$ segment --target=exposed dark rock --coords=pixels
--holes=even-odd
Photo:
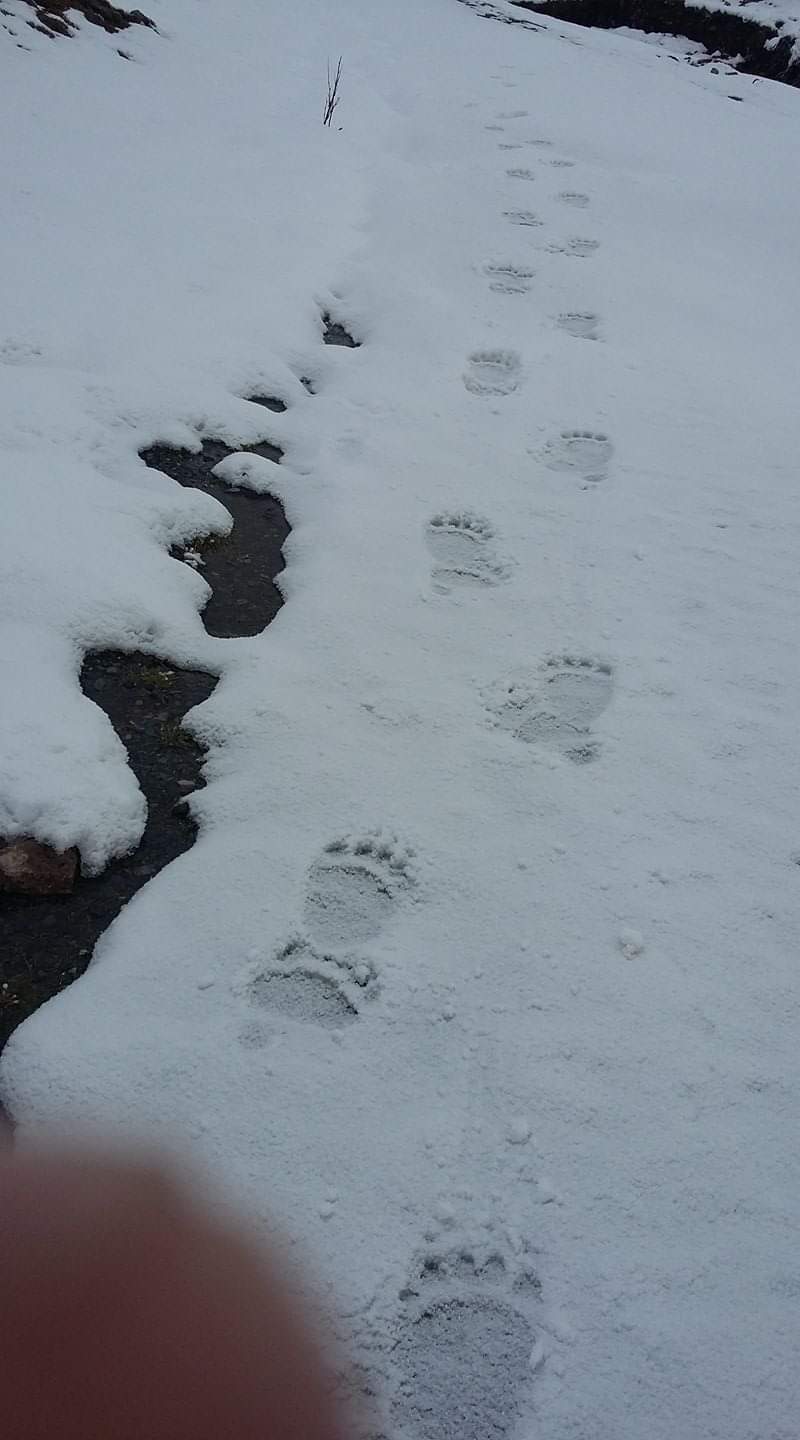
[[[69,894],[73,890],[79,869],[79,853],[74,847],[61,852],[32,838],[21,838],[0,843],[0,891],[11,894],[40,896]]]
[[[37,19],[28,23],[54,38],[57,34],[68,36],[75,32],[75,22],[69,18],[69,12],[81,14],[85,19],[111,33],[115,33],[135,24],[155,29],[155,22],[139,10],[127,11],[105,0],[24,0],[35,12]]]

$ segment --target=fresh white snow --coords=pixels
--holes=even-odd
[[[145,807],[109,721],[78,690],[80,654],[88,647],[139,649],[222,676],[189,723],[210,746],[195,846],[143,888],[101,940],[88,974],[16,1031],[1,1060],[0,1087],[23,1140],[83,1128],[177,1144],[307,1264],[347,1352],[343,1383],[380,1392],[377,1431],[403,1437],[789,1440],[797,1434],[798,1168],[797,557],[798,93],[664,62],[656,50],[612,33],[502,25],[453,0],[160,2],[148,7],[160,29],[51,40],[26,26],[17,0],[4,30],[0,365],[3,514],[0,530],[0,832],[77,845],[90,870],[137,843]],[[232,456],[219,473],[280,495],[291,525],[280,615],[256,639],[211,639],[202,626],[203,574],[168,557],[169,545],[229,523],[220,505],[143,466],[136,451],[155,440],[197,445],[202,434],[240,445],[269,437],[286,451],[282,466]],[[344,55],[339,129],[322,127],[326,63]],[[322,347],[322,312],[348,325],[360,349]],[[287,401],[279,416],[239,398],[259,388]]]

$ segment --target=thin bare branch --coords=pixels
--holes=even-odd
[[[339,56],[335,73],[332,77],[329,61],[327,68],[327,94],[323,120],[324,125],[330,127],[336,109],[340,99],[339,91],[342,69],[342,56]]]

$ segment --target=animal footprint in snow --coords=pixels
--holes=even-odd
[[[338,961],[318,954],[302,940],[295,940],[286,945],[272,964],[259,970],[251,979],[248,989],[249,998],[255,1006],[299,1022],[310,1023],[325,1027],[337,1028],[356,1019],[365,1001],[374,996],[376,989],[374,968],[363,961]]]
[[[432,578],[437,589],[448,591],[453,585],[470,585],[493,584],[507,577],[507,568],[498,561],[493,544],[494,532],[489,522],[469,511],[455,513],[441,513],[433,517],[427,528],[427,542],[434,559]]]
[[[548,468],[559,471],[580,473],[586,481],[595,482],[603,479],[613,452],[613,445],[605,434],[581,430],[562,431],[558,439],[549,443],[543,451],[543,459]]]
[[[598,240],[582,237],[571,237],[562,243],[557,242],[547,247],[551,253],[559,253],[574,257],[584,258],[596,252],[599,248]]]
[[[494,263],[485,265],[485,274],[490,278],[490,290],[500,293],[526,293],[530,287],[528,283],[534,276],[535,271],[526,267],[509,263]]]
[[[348,947],[375,936],[392,915],[400,899],[413,885],[412,852],[394,839],[376,832],[357,839],[347,837],[331,842],[310,868],[305,907],[305,921],[312,940],[325,947]]]
[[[574,168],[575,162],[565,158],[555,158],[547,162],[554,168]]]
[[[480,395],[508,395],[518,388],[521,376],[521,362],[516,352],[504,350],[486,350],[473,352],[469,357],[468,368],[463,377],[465,387],[472,393]]]
[[[34,362],[42,358],[43,350],[36,344],[24,339],[9,337],[0,343],[0,363],[12,366],[19,366]]]
[[[506,170],[506,175],[510,178],[519,179],[527,181],[534,181],[536,178],[535,172],[525,167],[513,167]]]
[[[577,338],[597,339],[599,331],[599,321],[597,315],[591,312],[564,312],[557,317],[557,324],[560,329]]]
[[[401,1432],[417,1440],[441,1440],[441,1436],[457,1436],[459,1440],[501,1440],[515,1427],[545,1353],[535,1328],[539,1285],[531,1267],[512,1267],[498,1248],[462,1246],[448,1253],[430,1251],[422,1259],[400,1297],[402,1304],[392,1356],[395,1378],[391,1405]]]
[[[574,208],[581,209],[587,208],[590,202],[590,197],[584,193],[578,192],[562,192],[557,197],[560,203]]]
[[[516,209],[503,212],[505,217],[512,223],[524,227],[535,228],[543,226],[543,222],[535,213],[524,209]]]
[[[503,694],[491,707],[498,723],[524,742],[550,745],[575,762],[584,763],[595,758],[598,748],[591,738],[591,726],[609,704],[613,691],[612,667],[589,659],[564,656],[550,659],[543,668],[538,684],[514,683],[505,687]]]

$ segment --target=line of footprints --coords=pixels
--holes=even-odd
[[[524,742],[548,745],[578,764],[594,759],[599,751],[590,729],[612,698],[613,680],[610,666],[582,656],[565,655],[548,659],[537,676],[501,686],[487,695],[487,709],[495,722]],[[487,518],[469,511],[435,515],[428,526],[428,544],[433,556],[432,576],[434,587],[445,592],[458,585],[489,585],[507,578],[512,568],[508,560],[498,554],[496,534]],[[545,444],[537,456],[545,468],[576,477],[586,490],[605,480],[614,450],[608,435],[588,429],[563,431]],[[517,391],[523,376],[520,356],[512,350],[477,350],[469,357],[463,380],[467,391],[481,397],[503,397]],[[491,290],[505,295],[526,294],[536,272],[522,261],[488,263],[484,268]],[[549,154],[552,141],[538,135],[499,141],[502,153],[530,147],[546,157],[539,162],[558,171],[573,168],[574,161]],[[589,311],[568,311],[557,316],[557,327],[579,340],[599,339],[599,316]],[[593,255],[599,242],[582,235],[545,244],[545,251],[581,258]],[[513,226],[534,229],[545,226],[540,216],[527,208],[508,208],[503,215]],[[502,111],[484,129],[506,135],[509,123],[528,120],[527,110]],[[570,210],[588,210],[591,197],[577,190],[562,190],[554,198]],[[527,166],[513,164],[505,171],[510,182],[535,182],[539,173]]]
[[[541,1288],[531,1247],[523,1237],[502,1234],[488,1221],[473,1233],[458,1231],[454,1209],[441,1204],[400,1291],[388,1281],[383,1297],[376,1297],[383,1323],[371,1311],[368,1335],[350,1337],[364,1340],[365,1367],[348,1368],[343,1380],[346,1390],[361,1390],[371,1439],[437,1440],[451,1431],[470,1440],[502,1439],[524,1402],[546,1357],[541,1334]],[[412,850],[393,837],[377,832],[360,838],[344,837],[329,844],[308,869],[303,917],[305,934],[294,937],[266,967],[254,959],[243,987],[253,1009],[265,1009],[274,1017],[328,1028],[334,1037],[358,1017],[380,991],[376,965],[360,947],[377,938],[396,909],[418,884]],[[244,1044],[264,1044],[271,1028],[255,1020],[241,1036]],[[320,1213],[323,1220],[333,1215],[338,1195],[333,1193]],[[381,1414],[372,1413],[378,1391]]]
[[[541,1291],[534,1252],[527,1239],[486,1219],[471,1231],[458,1228],[455,1208],[443,1201],[437,1208],[401,1289],[387,1280],[369,1313],[368,1334],[350,1336],[364,1353],[363,1365],[348,1366],[341,1380],[347,1392],[361,1391],[371,1440],[439,1440],[442,1434],[456,1433],[465,1440],[503,1439],[523,1407],[546,1360]],[[344,1028],[361,1016],[380,991],[379,971],[364,947],[377,938],[399,905],[411,896],[418,883],[413,851],[392,836],[377,832],[360,837],[344,837],[330,843],[309,867],[303,910],[304,932],[292,938],[266,966],[254,956],[242,987],[251,1012],[268,1012],[263,1023],[256,1017],[240,1035],[245,1046],[266,1044],[276,1020],[317,1025],[339,1040]],[[334,1214],[339,1192],[331,1192],[319,1214],[324,1221]],[[515,1143],[528,1138],[512,1128],[508,1137]]]
[[[604,479],[613,448],[607,435],[591,431],[564,431],[544,448],[540,459],[552,470],[572,472],[581,478],[587,487]],[[522,368],[519,355],[509,350],[492,349],[477,351],[470,355],[463,379],[467,390],[475,394],[496,397],[513,393],[521,384]],[[524,151],[527,147],[536,152],[539,170],[524,164],[510,164],[504,173],[513,186],[538,182],[544,166],[560,171],[574,168],[575,162],[564,157],[550,156],[551,140],[540,136],[522,136],[498,142],[500,152]],[[508,295],[527,293],[536,271],[524,261],[491,261],[483,267],[492,291]],[[556,326],[577,339],[598,340],[600,331],[599,317],[591,311],[564,311],[556,317]],[[574,235],[545,243],[538,247],[548,253],[580,258],[592,257],[600,243],[591,237]],[[535,231],[545,228],[545,223],[536,212],[522,204],[514,205],[502,212],[512,226]],[[590,208],[590,196],[578,190],[564,189],[556,194],[555,201],[570,211],[584,211]],[[525,109],[500,112],[494,121],[484,126],[487,131],[506,134],[509,123],[517,125],[530,117]]]
[[[406,1310],[397,1320],[392,1416],[403,1432],[423,1440],[438,1440],[442,1434],[458,1434],[461,1440],[502,1440],[514,1427],[546,1354],[541,1335],[540,1284],[525,1241],[504,1248],[490,1232],[478,1246],[467,1236],[439,1242],[423,1254],[401,1299]],[[523,742],[551,747],[577,764],[592,760],[598,752],[591,727],[610,702],[614,679],[609,665],[580,655],[550,657],[536,676],[498,686],[484,698],[495,723]],[[512,571],[489,520],[470,511],[435,514],[426,529],[434,588],[446,593],[456,586],[486,586],[502,582]],[[587,489],[604,480],[614,450],[607,435],[588,430],[568,430],[549,441],[538,457],[549,470],[575,475]],[[517,391],[523,374],[520,356],[511,350],[486,349],[471,354],[463,378],[467,391],[477,396],[502,397]],[[522,260],[488,264],[484,269],[492,292],[521,296],[529,290],[535,271]],[[500,152],[537,150],[539,163],[559,172],[573,168],[574,161],[547,154],[551,142],[539,137],[500,139]],[[596,340],[600,334],[597,315],[575,310],[558,315],[557,326],[578,340]],[[584,235],[546,244],[545,250],[583,260],[595,253],[599,242]],[[544,228],[541,218],[522,203],[503,212],[511,226],[532,232]],[[513,160],[505,171],[510,185],[521,188],[535,182],[539,172]],[[555,198],[568,211],[587,211],[591,198],[579,190],[563,189]],[[486,129],[505,136],[508,123],[528,120],[525,110],[503,111]]]
[[[488,1222],[478,1235],[460,1234],[448,1206],[442,1207],[400,1293],[387,1296],[386,1335],[377,1341],[372,1329],[368,1390],[373,1391],[376,1370],[381,1373],[384,1416],[375,1418],[378,1438],[387,1433],[427,1440],[454,1433],[462,1440],[501,1440],[513,1427],[544,1360],[540,1284],[527,1241],[499,1237]],[[335,1039],[368,1008],[380,991],[380,973],[368,948],[418,883],[413,851],[394,836],[378,832],[332,840],[311,865],[306,878],[302,928],[267,962],[254,951],[240,986],[251,1017],[241,1035],[242,1043],[256,1048],[266,1043],[276,1020],[327,1028]],[[613,681],[611,667],[583,655],[549,657],[534,677],[497,686],[484,696],[489,719],[522,742],[549,747],[578,764],[592,760],[598,752],[591,728],[611,700]],[[433,588],[444,594],[459,586],[491,586],[505,581],[512,571],[488,519],[467,510],[434,514],[427,526]],[[613,452],[609,437],[592,431],[564,431],[545,446],[539,457],[550,470],[576,475],[586,487],[603,481]],[[486,350],[471,355],[463,378],[467,391],[480,397],[512,394],[521,381],[521,361],[512,351]],[[524,263],[486,266],[491,289],[504,294],[525,293],[534,274]],[[558,326],[580,340],[598,338],[597,316],[578,312],[559,315]],[[575,237],[546,249],[581,258],[593,254],[596,241]],[[535,229],[543,224],[529,209],[515,208],[504,212],[512,226]],[[586,210],[590,197],[567,189],[556,197],[567,209]],[[531,183],[536,174],[526,166],[513,164],[506,172],[511,183]],[[550,147],[544,139],[501,141],[501,150]],[[525,111],[510,111],[486,128],[505,133],[505,122],[527,119]],[[570,168],[572,161],[547,157],[554,169]]]

